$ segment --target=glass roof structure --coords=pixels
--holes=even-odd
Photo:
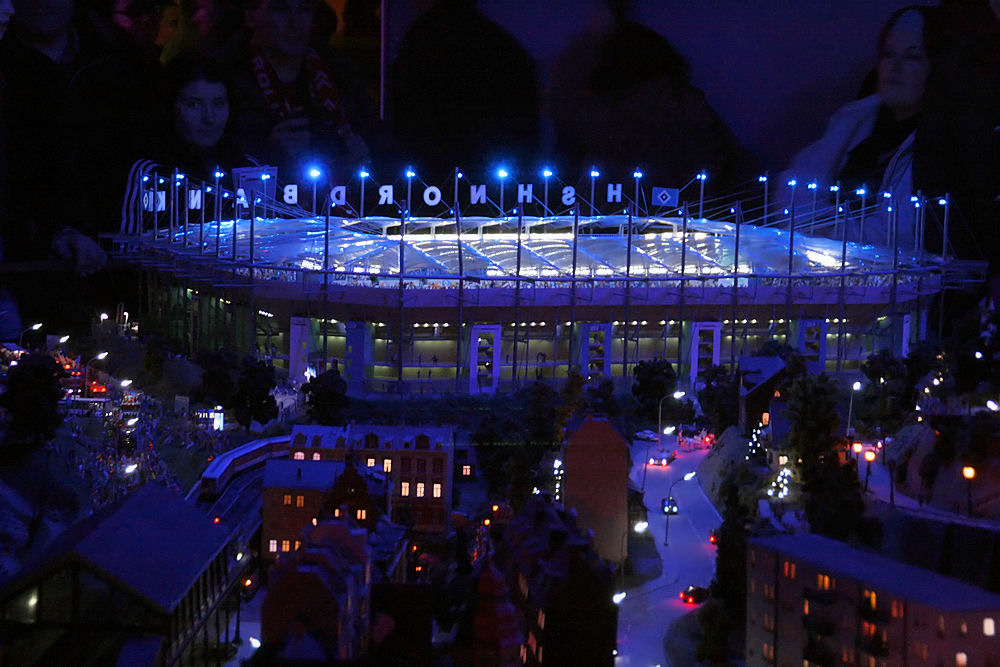
[[[635,217],[630,246],[626,215],[579,217],[575,230],[573,216],[523,217],[518,254],[518,218],[463,217],[459,235],[454,218],[413,218],[406,221],[402,244],[398,217],[330,218],[328,236],[325,218],[259,219],[254,222],[252,255],[255,264],[319,271],[324,265],[324,248],[329,247],[328,269],[337,272],[374,275],[405,275],[498,278],[515,276],[556,279],[574,276],[604,279],[683,276],[724,276],[732,274],[766,276],[796,276],[829,275],[843,271],[853,273],[884,272],[939,263],[938,256],[901,251],[894,266],[891,250],[770,227],[739,224],[739,254],[737,266],[737,224],[730,222],[688,219],[685,244],[681,217]],[[197,224],[175,230],[174,242],[211,252],[218,241],[222,257],[232,257],[234,221],[206,222],[203,233]],[[250,257],[250,220],[238,220],[236,224],[236,257]]]

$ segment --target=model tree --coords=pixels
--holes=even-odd
[[[341,376],[337,368],[331,368],[308,381],[301,389],[306,398],[308,416],[311,421],[323,425],[333,425],[342,423],[344,410],[350,405],[350,399],[347,395],[347,383]]]
[[[264,362],[256,360],[249,356],[243,359],[242,369],[234,399],[235,412],[237,421],[248,430],[253,421],[264,424],[278,416],[279,412],[275,398],[271,393],[276,384],[274,377],[274,368]]]
[[[7,412],[9,423],[7,444],[12,446],[25,445],[31,448],[37,447],[52,439],[63,418],[58,409],[58,403],[64,394],[59,379],[64,374],[58,363],[46,354],[30,354],[21,357],[19,363],[9,369],[5,383],[6,391],[0,395],[0,406]]]

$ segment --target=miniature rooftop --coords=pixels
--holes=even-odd
[[[749,276],[787,275],[790,259],[792,272],[799,275],[824,275],[844,270],[852,272],[894,271],[893,250],[816,235],[838,223],[822,222],[793,234],[776,226],[739,224],[739,259],[736,263],[737,225],[733,222],[695,218],[687,221],[687,243],[682,243],[684,221],[678,217],[649,216],[633,218],[633,234],[627,234],[628,218],[622,214],[582,217],[564,216],[522,217],[520,236],[517,217],[462,217],[460,233],[453,218],[409,218],[400,246],[400,219],[384,217],[330,218],[328,269],[337,273],[376,276],[399,275],[401,253],[405,275],[447,278],[463,277],[489,279],[519,276],[542,280],[561,280],[569,277],[602,279],[674,277],[683,274],[689,277],[720,277],[737,273]],[[327,239],[325,218],[280,218],[257,217],[253,232],[255,263],[283,268],[321,270]],[[177,249],[189,253],[220,251],[222,257],[232,257],[234,222],[230,220],[178,227],[171,237],[157,237]],[[899,248],[897,258],[900,267],[932,266],[940,263],[939,257],[909,248]],[[249,246],[250,220],[236,222],[237,255],[245,255]]]
[[[337,478],[345,471],[346,464],[342,461],[301,461],[274,458],[266,460],[263,481],[263,488],[302,489],[326,489],[332,486]]]
[[[387,443],[392,443],[393,448],[401,448],[405,442],[413,443],[418,436],[426,436],[433,447],[449,448],[453,441],[453,432],[450,427],[415,425],[388,425],[350,424],[346,426],[333,426],[297,425],[292,428],[291,443],[294,448],[301,446],[335,448],[339,439],[343,438],[343,446],[355,449],[366,447],[366,437],[370,434],[377,436],[379,447],[385,447]]]
[[[750,544],[773,550],[826,571],[830,574],[850,577],[882,592],[938,609],[955,612],[1000,611],[1000,596],[963,582],[869,552],[855,549],[843,543],[815,534],[780,535],[751,538]]]
[[[231,529],[222,524],[214,524],[212,519],[174,493],[155,483],[148,483],[121,501],[71,527],[51,543],[40,561],[27,567],[8,589],[20,590],[27,583],[69,561],[81,562],[138,594],[164,613],[170,613],[229,540]]]

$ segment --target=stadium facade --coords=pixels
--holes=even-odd
[[[752,222],[737,201],[665,207],[651,214],[633,215],[644,195],[635,177],[635,200],[622,199],[622,185],[610,183],[596,191],[613,214],[598,214],[592,177],[589,202],[568,185],[554,190],[562,211],[552,214],[547,180],[543,200],[530,188],[505,186],[465,185],[457,173],[448,188],[407,181],[400,187],[374,185],[366,175],[353,186],[354,204],[348,203],[347,186],[329,188],[316,210],[316,190],[303,189],[305,207],[299,205],[297,189],[278,186],[273,168],[237,172],[227,190],[220,171],[214,181],[198,182],[148,164],[136,167],[124,205],[121,233],[114,238],[119,259],[141,269],[145,289],[144,319],[160,321],[174,342],[190,352],[227,346],[273,360],[295,383],[336,363],[353,393],[490,393],[535,380],[565,377],[571,369],[624,384],[638,361],[661,358],[675,363],[686,386],[710,365],[732,365],[771,339],[800,350],[814,367],[834,371],[855,367],[872,352],[884,348],[904,356],[912,344],[925,338],[943,291],[977,280],[976,267],[925,250],[921,244],[901,248],[894,196],[859,204],[846,199],[826,208],[774,213],[766,195]],[[886,246],[849,242],[849,231],[866,220],[888,219]],[[915,198],[902,204],[925,210],[937,203]],[[423,215],[412,215],[405,202],[422,199]],[[919,209],[911,224],[927,224]],[[440,194],[454,186],[450,204]],[[909,237],[924,237],[920,226]]]

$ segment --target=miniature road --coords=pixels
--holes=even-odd
[[[720,517],[695,480],[681,481],[685,474],[696,470],[708,450],[697,450],[692,452],[681,452],[675,462],[668,467],[649,466],[646,472],[645,503],[648,510],[649,525],[663,563],[661,577],[629,590],[619,609],[617,666],[639,667],[668,666],[664,651],[663,639],[668,625],[676,618],[691,611],[695,606],[682,603],[677,594],[689,585],[709,586],[714,574],[715,548],[709,541],[710,531],[721,523]],[[666,517],[661,513],[660,502],[674,482],[673,493],[680,512],[669,518],[668,546],[664,545]],[[637,442],[632,448],[635,464],[631,478],[640,488],[642,483],[644,455],[647,443]]]

